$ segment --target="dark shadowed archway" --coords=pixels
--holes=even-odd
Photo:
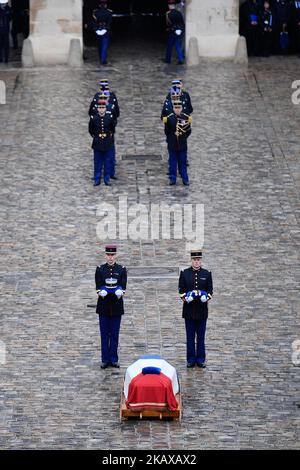
[[[147,52],[156,48],[160,56],[165,46],[166,32],[165,15],[168,9],[168,0],[108,0],[108,8],[113,11],[113,23],[112,25],[110,53],[113,54],[115,50],[122,48],[128,53],[135,55],[139,53],[147,54]],[[93,55],[89,49],[90,48],[96,47],[96,38],[93,32],[84,28],[84,35],[85,57],[89,60]],[[85,24],[89,22],[92,16],[93,9],[97,8],[98,0],[83,0],[83,23]]]

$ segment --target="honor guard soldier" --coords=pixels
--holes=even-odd
[[[117,124],[117,120],[120,115],[120,111],[118,102],[116,94],[114,92],[110,91],[109,84],[107,79],[101,79],[98,84],[99,86],[99,92],[96,93],[90,105],[89,112],[90,117],[94,112],[96,108],[98,102],[104,94],[108,99],[107,107],[108,111],[111,111],[115,119],[115,127]],[[111,178],[116,180],[117,178],[115,174],[116,158],[115,141],[114,143],[112,153],[111,169],[110,176]]]
[[[109,43],[109,37],[112,21],[112,11],[107,8],[107,0],[99,0],[99,9],[93,10],[93,17],[95,22],[94,25],[94,29],[97,36],[98,42],[99,54],[100,64],[107,64],[107,54]]]
[[[105,93],[108,97],[108,105],[112,106],[110,107],[111,110],[117,119],[118,119],[120,115],[120,111],[118,101],[115,93],[111,91],[110,90],[109,86],[108,81],[107,79],[103,79],[98,82],[99,87],[99,91],[95,94],[93,99],[91,102],[89,110],[89,115],[90,117],[93,113],[93,109],[97,104],[100,98]]]
[[[259,23],[259,4],[258,0],[246,0],[246,2],[241,5],[240,14],[240,24],[241,22],[240,33],[241,35],[245,36],[246,39],[248,55],[251,56],[255,56],[259,55],[259,38],[260,34]]]
[[[127,272],[125,266],[116,263],[117,249],[115,245],[105,246],[106,263],[96,268],[95,278],[96,288],[98,299],[96,312],[99,316],[100,333],[101,341],[101,368],[105,369],[109,366],[119,368],[118,349],[118,344],[121,318],[124,313],[123,295],[125,294],[127,279]]]
[[[270,55],[272,46],[272,39],[273,17],[272,13],[270,9],[270,1],[264,1],[264,6],[262,11],[260,14],[260,22],[262,42],[261,49],[262,47],[262,56],[267,57]]]
[[[0,0],[0,63],[4,61],[6,63],[8,62],[9,54],[9,41],[10,23],[12,16],[10,7],[7,0]]]
[[[189,180],[187,172],[187,139],[191,133],[191,128],[192,118],[187,114],[183,113],[181,101],[173,101],[173,111],[167,116],[163,117],[163,122],[165,126],[166,141],[168,145],[169,161],[169,171],[170,185],[175,185],[177,177],[177,167],[182,178],[183,184],[187,186],[189,185]]]
[[[104,181],[105,185],[110,186],[110,175],[113,152],[115,125],[115,121],[111,112],[106,109],[106,100],[99,100],[98,107],[98,114],[91,116],[89,124],[89,132],[93,139],[92,147],[94,151],[94,186],[100,185],[103,166],[104,168]]]
[[[184,56],[182,48],[182,41],[184,34],[185,26],[184,19],[182,13],[177,10],[175,5],[179,2],[176,0],[168,0],[168,4],[169,10],[166,14],[166,23],[168,36],[166,53],[165,60],[166,63],[171,63],[172,52],[174,45],[176,50],[178,60],[178,64],[184,64]]]
[[[206,353],[205,352],[205,338],[206,324],[208,316],[208,301],[212,298],[213,292],[213,285],[211,272],[201,267],[202,257],[202,250],[191,250],[191,267],[181,271],[179,281],[179,293],[180,297],[183,302],[183,307],[182,316],[185,320],[187,348],[186,357],[187,355],[187,368],[193,367],[197,364],[201,368],[205,368]]]
[[[183,89],[183,84],[181,79],[173,79],[172,82],[172,87],[167,95],[163,106],[161,115],[161,119],[166,116],[172,112],[172,108],[173,106],[172,101],[178,99],[182,102],[183,112],[187,114],[193,114],[193,108],[191,103],[191,99],[189,93]]]

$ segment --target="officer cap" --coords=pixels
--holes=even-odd
[[[107,100],[105,99],[99,99],[97,103],[97,107],[106,106],[107,104]]]
[[[8,0],[0,0],[0,4],[7,4],[8,2]]]
[[[202,250],[201,250],[193,249],[195,250],[191,250],[191,258],[202,258]]]
[[[105,246],[105,253],[108,254],[116,254],[117,252],[117,246],[115,245],[109,245]]]
[[[173,80],[172,81],[172,86],[181,85],[182,84],[182,80],[180,79],[175,79]]]
[[[175,97],[180,95],[181,94],[181,90],[177,87],[176,86],[172,86],[170,90],[171,97]]]
[[[117,280],[118,279],[110,277],[112,278],[107,278],[105,279],[105,283],[106,287],[110,288],[118,286],[117,285]]]

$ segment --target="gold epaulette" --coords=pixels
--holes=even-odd
[[[163,117],[163,123],[166,124],[168,120],[168,118],[174,113],[171,113],[167,116]]]
[[[192,124],[193,119],[192,116],[189,116],[188,119],[189,124]]]

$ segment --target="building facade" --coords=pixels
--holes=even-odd
[[[82,18],[83,4],[82,0],[30,0],[30,37],[25,41],[23,54],[26,66],[26,57],[31,56],[32,65],[66,64],[70,59],[70,46],[76,44],[77,53],[82,55],[83,43]],[[186,29],[186,48],[189,49],[190,39],[197,43],[199,57],[231,58],[235,57],[239,36],[239,0],[186,0],[185,5]]]

